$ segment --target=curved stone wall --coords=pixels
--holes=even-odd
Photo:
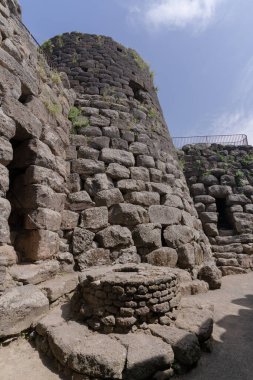
[[[107,37],[74,33],[66,33],[45,43],[44,48],[53,63],[58,69],[67,73],[72,87],[77,94],[76,105],[69,115],[73,124],[70,146],[67,155],[71,168],[71,175],[69,181],[69,194],[63,220],[64,235],[80,269],[90,266],[104,264],[134,262],[147,262],[157,265],[178,266],[184,269],[191,269],[196,276],[197,270],[205,261],[212,261],[208,241],[204,235],[183,175],[179,165],[159,103],[150,70],[136,52],[126,48]]]

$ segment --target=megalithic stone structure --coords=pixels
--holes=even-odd
[[[162,112],[154,85],[152,73],[148,66],[134,50],[126,48],[108,37],[75,33],[65,33],[44,43],[44,50],[55,67],[67,74],[71,85],[77,96],[76,102],[69,115],[72,122],[71,141],[67,154],[71,172],[68,187],[69,193],[64,214],[63,227],[65,237],[69,240],[79,270],[89,266],[112,263],[145,262],[157,265],[177,266],[191,271],[195,277],[204,263],[212,261],[209,243],[203,232],[174,149]]]

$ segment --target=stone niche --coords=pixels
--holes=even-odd
[[[139,327],[144,323],[150,324],[157,323],[162,320],[162,317],[167,316],[168,321],[172,317],[174,308],[178,307],[181,295],[178,289],[178,285],[177,274],[170,269],[151,266],[147,264],[135,265],[128,264],[91,270],[87,274],[84,272],[80,283],[82,305],[80,311],[83,320],[93,329],[108,333],[114,332],[123,333],[133,330],[133,326]]]
[[[224,275],[229,274],[245,273],[253,268],[253,146],[225,146],[214,144],[198,144],[183,146],[183,152],[179,155],[184,165],[184,172],[200,219],[201,219],[204,230],[210,241],[217,264]]]
[[[83,270],[89,266],[146,262],[151,264],[182,268],[191,271],[196,278],[199,270],[205,263],[212,264],[211,250],[207,239],[204,234],[195,209],[163,116],[149,67],[135,51],[126,48],[107,37],[74,33],[66,33],[50,40],[44,48],[53,65],[67,74],[71,85],[77,96],[75,104],[69,115],[72,122],[70,145],[67,150],[67,159],[71,171],[68,183],[68,193],[62,224],[63,235],[75,260],[77,270]]]

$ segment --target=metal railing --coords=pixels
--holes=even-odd
[[[233,135],[222,135],[200,136],[178,137],[172,137],[173,142],[175,147],[178,149],[182,148],[184,145],[193,144],[210,144],[231,145],[248,145],[248,140],[247,135],[243,134],[235,134]]]

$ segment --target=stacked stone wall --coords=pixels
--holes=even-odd
[[[64,87],[63,82],[68,82],[66,75],[61,76],[55,71],[50,70],[44,57],[38,52],[38,48],[20,20],[20,9],[15,0],[0,0],[0,7],[0,123],[0,207],[1,211],[0,222],[0,291],[13,282],[8,270],[13,264],[24,262],[34,262],[55,259],[59,253],[61,220],[67,192],[66,181],[69,175],[69,165],[66,161],[66,149],[69,144],[69,135],[70,123],[67,117],[70,106],[74,99],[74,93]],[[58,261],[52,260],[55,272],[59,266]]]
[[[204,230],[210,241],[217,264],[224,275],[229,274],[244,273],[252,269],[253,265],[252,258],[253,260],[253,146],[225,146],[214,144],[210,145],[206,144],[199,144],[197,145],[187,145],[179,155],[190,190],[199,216],[202,222]]]
[[[83,269],[88,266],[116,263],[137,262],[147,262],[157,265],[177,266],[192,271],[195,276],[204,261],[212,261],[209,244],[204,234],[176,156],[160,107],[149,69],[136,52],[123,47],[107,37],[71,33],[55,37],[43,46],[54,65],[67,74],[71,85],[77,94],[75,107],[69,116],[73,124],[67,156],[71,169],[68,187],[70,193],[67,200],[63,223],[64,236],[68,241],[79,269]]]

